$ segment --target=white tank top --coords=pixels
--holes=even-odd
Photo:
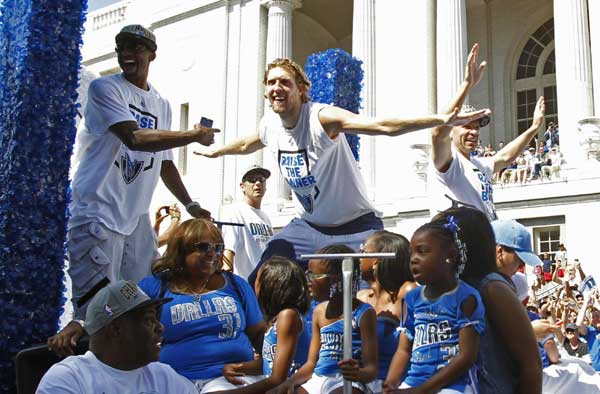
[[[327,105],[310,102],[302,105],[301,114],[294,129],[285,129],[279,116],[271,111],[262,118],[259,130],[260,139],[276,158],[281,172],[291,189],[298,217],[320,226],[338,226],[353,220],[372,211],[378,216],[382,215],[374,209],[368,198],[364,181],[344,134],[340,133],[335,139],[331,139],[321,125],[318,115],[320,110]]]

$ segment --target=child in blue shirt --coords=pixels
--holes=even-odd
[[[226,365],[223,369],[223,375],[229,382],[245,387],[219,392],[223,394],[262,394],[282,383],[298,369],[306,361],[311,338],[311,333],[306,321],[306,315],[310,305],[310,298],[307,282],[304,273],[299,265],[283,257],[274,256],[263,264],[259,270],[255,284],[255,290],[260,305],[268,325],[264,338],[261,358],[249,362]]]
[[[406,377],[400,386],[400,392],[455,393],[471,392],[469,373],[477,358],[479,335],[484,331],[484,308],[478,292],[458,278],[466,262],[466,247],[460,238],[460,227],[453,217],[449,217],[447,223],[441,225],[427,224],[419,228],[414,234],[411,240],[411,270],[415,280],[423,286],[410,291],[406,296],[407,310],[407,318],[398,349],[393,359],[384,386],[385,391],[396,389],[406,366],[410,363]]]
[[[371,306],[353,298],[352,327],[352,359],[343,360],[343,305],[342,282],[342,259],[334,260],[310,260],[307,275],[311,292],[316,300],[328,299],[315,307],[312,322],[313,332],[307,361],[290,380],[266,394],[289,392],[316,394],[329,393],[340,389],[343,385],[343,378],[352,381],[354,392],[368,393],[367,384],[377,377],[377,345],[375,312]],[[355,253],[352,249],[344,245],[333,245],[320,250],[318,254]],[[358,290],[360,279],[359,261],[355,261],[352,279],[354,297]]]

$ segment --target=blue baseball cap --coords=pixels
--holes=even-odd
[[[532,266],[542,265],[542,262],[532,249],[531,235],[523,225],[514,220],[497,220],[490,223],[491,224],[495,235],[496,243],[514,250],[518,257],[525,263]]]

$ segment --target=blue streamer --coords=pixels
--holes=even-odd
[[[361,103],[360,93],[362,88],[363,75],[362,62],[341,49],[328,49],[328,50],[310,55],[305,65],[305,71],[311,83],[310,96],[313,101],[326,104],[332,104],[358,114]],[[360,136],[352,134],[345,134],[356,160],[359,161]]]
[[[67,218],[69,161],[75,134],[75,117],[82,30],[88,0],[4,0],[0,12],[0,212],[0,310],[2,314],[0,329],[0,392],[14,392],[15,377],[13,359],[17,352],[35,343],[45,342],[46,338],[56,332],[59,317],[64,303],[63,266]]]

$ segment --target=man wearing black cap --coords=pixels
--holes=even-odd
[[[123,73],[97,78],[90,85],[82,126],[77,135],[77,151],[74,168],[67,249],[70,264],[69,271],[72,280],[75,317],[81,320],[85,309],[77,305],[85,300],[87,294],[105,278],[114,281],[120,279],[140,280],[150,273],[150,264],[157,255],[156,238],[151,226],[148,211],[154,190],[160,177],[168,188],[193,217],[210,217],[210,213],[192,201],[172,160],[170,149],[195,142],[211,146],[216,130],[199,126],[190,131],[171,132],[171,109],[169,103],[147,80],[150,64],[156,57],[156,39],[152,32],[140,25],[127,25],[115,37],[117,58]]]
[[[158,362],[164,327],[158,319],[158,307],[172,299],[150,299],[133,281],[117,281],[100,290],[90,302],[86,315],[85,328],[90,336],[90,350],[83,355],[69,357],[51,367],[42,379],[36,393],[41,394],[72,393],[181,393],[198,394],[195,386],[185,378],[179,375],[168,365]]]
[[[237,274],[247,279],[258,263],[269,241],[273,235],[272,225],[268,216],[260,209],[262,200],[266,191],[266,183],[271,174],[267,169],[254,165],[248,168],[242,177],[240,187],[244,196],[244,201],[230,206],[224,217],[225,221],[244,224],[244,227],[228,226],[223,226],[223,235],[225,246],[224,263]]]
[[[480,158],[471,157],[479,139],[479,128],[487,125],[490,120],[489,115],[467,124],[453,127],[441,126],[434,129],[432,133],[432,163],[429,167],[428,182],[428,191],[430,199],[430,212],[432,216],[450,207],[452,203],[446,196],[469,205],[485,213],[490,221],[497,219],[493,198],[492,175],[510,165],[536,135],[544,122],[545,106],[544,98],[540,97],[536,104],[531,127],[507,144],[493,156]],[[482,78],[486,63],[477,64],[479,45],[475,44],[469,54],[465,74],[465,80],[461,86],[459,93],[448,108],[447,113],[462,105],[470,91]],[[463,112],[476,111],[472,106],[463,106]]]

